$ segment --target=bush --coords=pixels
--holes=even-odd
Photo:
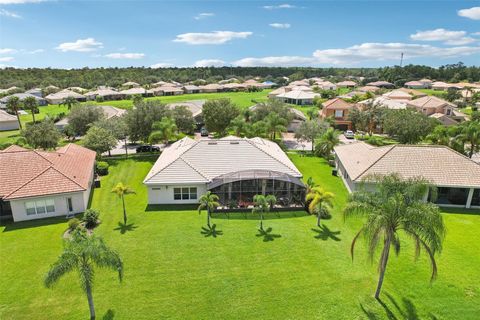
[[[101,176],[108,175],[109,171],[109,164],[106,162],[102,161],[98,161],[96,164],[96,170],[97,174]]]
[[[98,218],[100,214],[100,212],[94,209],[87,209],[84,214],[83,219],[86,228],[91,229],[97,226],[98,224]]]
[[[99,102],[104,102],[104,97],[102,96],[97,95],[95,98],[95,101],[101,103]]]
[[[79,227],[80,223],[80,220],[76,218],[73,218],[68,221],[68,229],[72,232]]]

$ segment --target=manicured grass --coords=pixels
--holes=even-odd
[[[194,207],[147,206],[147,196],[142,181],[155,159],[150,157],[111,161],[110,174],[102,179],[102,187],[95,190],[91,206],[100,210],[102,223],[95,232],[120,253],[125,263],[125,281],[120,285],[112,271],[98,270],[93,294],[99,319],[271,319],[476,319],[480,311],[480,278],[478,273],[480,262],[480,214],[444,214],[448,232],[443,253],[438,257],[439,279],[430,286],[428,261],[424,255],[415,263],[412,243],[403,237],[400,258],[392,256],[387,269],[383,294],[383,306],[373,298],[377,278],[376,267],[368,262],[363,241],[359,242],[354,263],[349,256],[350,242],[361,223],[357,219],[344,222],[341,212],[348,195],[340,179],[331,175],[331,169],[322,159],[289,154],[306,179],[311,176],[326,189],[336,194],[332,219],[324,220],[324,230],[315,229],[315,218],[301,212],[270,214],[264,225],[272,229],[269,237],[257,236],[258,221],[250,214],[248,219],[234,213],[229,220],[225,214],[216,215],[213,221],[222,233],[215,238],[201,233],[206,221],[205,213],[199,215]],[[45,289],[42,284],[43,276],[61,251],[63,233],[67,226],[65,219],[9,224],[0,228],[0,275],[0,319],[85,319],[88,315],[87,301],[79,286],[76,273],[65,277],[52,289]],[[137,191],[136,195],[127,195],[128,228],[118,226],[122,216],[120,200],[109,190],[121,180]]]

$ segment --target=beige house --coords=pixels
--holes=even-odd
[[[209,84],[201,86],[199,86],[201,94],[202,93],[209,93],[222,92],[224,89],[225,88],[221,85],[213,83],[214,84]]]
[[[410,81],[408,82],[407,82],[403,85],[407,88],[414,89],[423,89],[428,88],[428,84],[427,86],[425,83],[418,81]]]
[[[80,102],[85,102],[86,100],[86,96],[70,90],[66,89],[65,89],[58,92],[50,94],[45,97],[49,104],[60,104],[64,102],[66,98],[72,97],[73,98]]]
[[[275,98],[289,104],[304,105],[313,105],[313,101],[315,97],[320,96],[319,94],[308,91],[294,90],[292,90],[276,96]]]
[[[3,110],[0,110],[0,131],[17,130],[19,129],[19,125],[18,120],[16,116],[10,114]]]
[[[390,91],[382,95],[383,96],[390,99],[395,100],[400,100],[405,101],[412,100],[413,96],[407,92],[400,90],[392,90],[394,91]]]
[[[433,96],[426,96],[409,101],[408,100],[407,106],[415,109],[423,113],[428,116],[433,116],[431,115],[437,114],[435,117],[438,118],[439,116],[438,114],[442,114],[458,122],[466,121],[467,116],[461,112],[457,110],[456,105],[437,97]]]
[[[336,83],[337,87],[344,88],[355,88],[357,85],[357,83],[353,81],[347,80],[348,81],[343,81]]]
[[[112,100],[119,100],[124,99],[125,95],[121,93],[110,88],[102,88],[97,90],[96,90],[85,93],[85,97],[86,96],[88,100],[94,100],[98,97],[97,96],[101,97],[105,100],[107,101]]]

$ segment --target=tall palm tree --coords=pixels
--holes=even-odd
[[[9,111],[14,113],[16,115],[18,123],[19,123],[19,128],[22,129],[22,126],[19,114],[18,112],[20,108],[20,99],[16,96],[11,96],[7,101],[6,106]]]
[[[121,283],[123,276],[123,263],[118,253],[108,247],[101,238],[93,235],[88,237],[84,232],[77,229],[72,235],[72,240],[66,241],[63,253],[59,257],[57,261],[52,265],[45,278],[44,283],[47,288],[51,288],[62,276],[72,271],[77,271],[79,275],[82,288],[86,294],[90,311],[90,319],[95,319],[95,311],[92,292],[94,279],[94,267],[104,268],[108,268],[117,272]]]
[[[424,201],[424,196],[430,191],[435,191],[428,182],[420,178],[403,179],[395,174],[384,176],[371,176],[366,181],[376,183],[376,191],[368,192],[363,188],[351,194],[344,212],[345,217],[358,216],[366,217],[366,221],[354,238],[351,245],[352,260],[356,241],[362,234],[367,241],[369,257],[373,260],[378,246],[383,247],[379,263],[379,278],[374,298],[379,299],[391,247],[398,256],[400,249],[400,243],[399,232],[407,234],[415,243],[417,258],[422,248],[426,251],[430,259],[432,270],[431,280],[434,280],[437,274],[437,267],[434,254],[441,251],[443,239],[445,234],[445,227],[438,206],[432,203]]]
[[[339,138],[340,133],[339,131],[334,129],[335,128],[328,128],[326,132],[320,136],[315,147],[316,154],[326,157],[330,156],[335,146],[339,144],[340,143],[340,139]]]
[[[462,124],[460,134],[455,138],[463,142],[468,145],[468,155],[471,159],[474,154],[480,150],[480,121],[469,121]]]
[[[199,200],[200,206],[199,204],[198,210],[200,214],[202,210],[207,210],[207,225],[210,229],[211,227],[210,222],[210,218],[211,212],[221,205],[219,203],[219,198],[217,195],[213,194],[209,191],[208,192],[202,195]]]
[[[35,113],[38,112],[38,103],[36,98],[32,96],[28,96],[30,97],[27,97],[23,100],[24,108],[30,111],[32,115],[33,123],[35,123]]]
[[[122,201],[123,209],[124,225],[126,225],[127,221],[126,207],[124,197],[125,199],[125,195],[131,194],[135,194],[135,191],[121,182],[120,182],[110,191],[113,193],[117,194]]]
[[[323,212],[333,206],[332,201],[334,197],[334,194],[325,190],[319,186],[315,186],[309,190],[306,196],[306,201],[310,203],[308,207],[310,214],[317,214],[317,226],[320,227],[321,225],[321,216]]]
[[[254,203],[254,208],[252,209],[252,213],[259,213],[260,217],[260,225],[259,229],[263,231],[263,225],[264,213],[268,213],[277,201],[276,197],[273,195],[267,195],[267,196],[259,194],[260,195],[255,195],[253,199]]]
[[[71,110],[72,106],[73,106],[79,103],[78,102],[74,97],[70,96],[68,97],[66,97],[61,104],[67,106],[68,110]]]
[[[271,135],[271,139],[274,140],[276,139],[276,132],[280,133],[286,131],[287,122],[289,122],[284,118],[282,118],[278,113],[272,112],[274,113],[270,113],[265,119],[267,132],[268,131]]]
[[[149,141],[151,144],[160,142],[161,141],[168,145],[169,141],[176,135],[178,129],[176,125],[174,120],[168,117],[162,117],[161,121],[154,123],[152,127],[153,131],[149,137]]]

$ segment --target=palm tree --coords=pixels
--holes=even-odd
[[[35,113],[38,112],[38,103],[35,97],[31,96],[30,96],[28,97],[27,97],[23,100],[24,108],[30,111],[32,115],[33,123],[35,123]]]
[[[328,128],[326,132],[320,136],[316,145],[315,148],[316,153],[321,156],[326,157],[330,156],[335,146],[339,144],[340,143],[340,139],[339,138],[340,133],[339,131],[334,129],[335,128]]]
[[[318,108],[314,107],[311,108],[307,110],[307,114],[309,118],[309,120],[312,120],[318,118]]]
[[[240,137],[245,135],[248,128],[249,128],[250,124],[246,122],[242,116],[239,116],[232,120],[232,121],[230,124],[230,129],[234,131],[236,136],[238,136]]]
[[[80,277],[80,281],[82,288],[86,294],[90,311],[90,319],[95,319],[95,311],[92,292],[94,279],[94,267],[104,268],[108,268],[117,272],[121,283],[123,276],[123,263],[118,253],[108,247],[100,237],[93,236],[88,236],[83,232],[77,229],[72,235],[72,240],[66,241],[64,250],[56,262],[52,265],[45,278],[44,283],[47,288],[51,288],[62,276],[72,271],[76,270]]]
[[[451,135],[450,131],[448,127],[441,125],[439,125],[434,128],[433,132],[426,137],[427,140],[434,144],[441,145],[449,146],[450,145]]]
[[[166,117],[162,117],[161,122],[155,122],[152,127],[153,131],[149,137],[149,142],[152,144],[162,141],[167,145],[169,141],[172,137],[176,135],[177,127],[174,120],[170,118]]]
[[[22,125],[20,119],[19,113],[18,113],[20,106],[20,99],[16,96],[11,96],[7,101],[6,106],[9,111],[14,113],[16,116],[19,124],[19,128],[22,129]]]
[[[366,217],[366,221],[354,238],[351,245],[352,261],[356,241],[362,234],[367,241],[369,257],[373,260],[379,243],[383,247],[379,263],[379,278],[374,298],[379,299],[391,247],[398,256],[400,249],[399,230],[406,234],[413,239],[416,249],[416,258],[419,254],[422,247],[429,256],[432,269],[431,281],[437,276],[437,268],[434,254],[441,251],[445,230],[443,220],[438,207],[434,203],[424,201],[424,196],[430,191],[435,191],[428,182],[420,178],[412,178],[404,180],[395,174],[384,176],[370,176],[366,181],[376,183],[376,191],[369,192],[362,188],[351,195],[344,212],[346,218],[357,215]]]
[[[260,195],[255,195],[253,199],[254,203],[254,208],[252,209],[252,213],[259,213],[260,217],[260,225],[259,229],[263,231],[263,223],[264,213],[266,213],[270,211],[270,210],[274,205],[277,201],[276,197],[273,195],[267,195],[267,196],[258,194]]]
[[[471,159],[473,155],[480,150],[480,121],[469,121],[462,124],[460,134],[455,138],[466,143],[469,144],[468,155]]]
[[[71,110],[72,106],[73,106],[79,103],[78,102],[74,97],[70,96],[68,97],[66,97],[61,104],[67,106],[68,110]]]
[[[274,140],[276,139],[276,133],[279,132],[283,132],[287,130],[286,127],[288,123],[287,124],[288,121],[280,116],[278,113],[270,113],[265,119],[267,132],[268,131],[271,135],[271,139]]]
[[[120,197],[122,201],[123,209],[124,225],[126,225],[127,221],[127,217],[125,203],[124,196],[130,194],[135,194],[135,191],[122,183],[123,182],[119,182],[111,191],[111,192],[116,194]]]
[[[208,192],[204,194],[200,197],[199,202],[200,204],[198,208],[199,213],[200,215],[201,211],[205,209],[207,212],[207,225],[210,229],[211,228],[210,221],[210,217],[211,211],[215,210],[216,208],[220,206],[219,202],[219,198],[217,195],[213,194],[209,191]]]
[[[317,214],[317,226],[320,227],[321,225],[320,221],[322,213],[329,209],[333,205],[332,200],[334,198],[334,194],[325,190],[321,187],[317,186],[312,187],[306,196],[306,202],[310,202],[308,207],[310,214]]]

